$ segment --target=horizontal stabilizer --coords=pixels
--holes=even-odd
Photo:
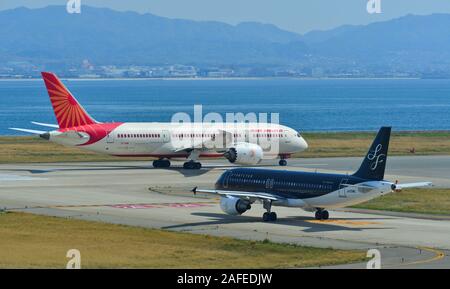
[[[47,133],[47,131],[43,131],[27,129],[17,128],[9,128],[9,129],[17,131],[24,132],[28,133],[35,134],[39,135]]]
[[[77,139],[89,139],[89,135],[85,133],[81,132],[73,131],[72,130],[70,131],[63,132],[54,136],[57,138],[61,138],[60,137],[64,138]]]
[[[410,183],[400,184],[396,184],[395,187],[396,190],[400,190],[408,188],[428,187],[432,186],[432,182],[418,182],[416,183]]]
[[[51,124],[36,122],[32,121],[31,123],[36,125],[41,126],[55,128],[59,128],[59,126],[55,124]]]

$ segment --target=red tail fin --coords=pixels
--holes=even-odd
[[[67,128],[71,127],[98,123],[93,118],[92,119],[70,92],[58,78],[54,73],[42,72],[42,76],[44,80],[53,108],[57,120],[60,128]]]

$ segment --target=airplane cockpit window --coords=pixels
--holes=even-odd
[[[298,136],[300,139],[301,135],[299,131],[297,134],[297,138]]]

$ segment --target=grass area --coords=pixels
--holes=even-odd
[[[147,160],[150,158],[126,158],[116,157],[84,151],[77,148],[70,148],[59,145],[34,137],[0,137],[0,163],[41,162],[101,161],[106,161],[138,159]],[[364,156],[376,133],[362,132],[344,132],[342,133],[305,133],[303,134],[309,145],[308,150],[295,155],[295,157],[329,157]],[[411,151],[414,147],[415,155],[446,155],[450,154],[450,131],[448,132],[396,132],[392,134],[389,153],[392,155],[411,155]]]
[[[372,200],[368,202],[354,206],[358,208],[378,210],[403,212],[412,213],[432,214],[441,215],[450,215],[450,189],[437,189],[433,188],[429,189],[411,189],[389,194]]]
[[[47,162],[72,162],[95,161],[101,161],[134,160],[138,160],[139,158],[128,158],[116,157],[90,152],[77,148],[67,147],[44,140],[37,137],[0,137],[0,163],[24,163]]]
[[[357,156],[362,156],[366,153],[376,134],[367,132],[341,132],[337,133],[304,133],[302,134],[310,146],[307,151],[297,154],[298,157],[334,157]],[[437,131],[433,132],[393,132],[391,136],[389,151],[389,155],[412,155],[411,150],[415,150],[415,155],[446,155],[450,154],[450,131],[444,131],[440,132]]]
[[[274,243],[266,241],[260,242],[239,240],[230,238],[155,230],[117,225],[20,213],[5,213],[0,215],[0,268],[64,268],[68,260],[65,256],[69,249],[80,249],[82,268],[236,268],[269,268],[304,267],[356,262],[365,260],[365,252],[314,248]]]

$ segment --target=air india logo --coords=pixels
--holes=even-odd
[[[373,152],[371,152],[367,155],[367,159],[372,162],[370,166],[370,169],[374,171],[375,170],[377,169],[378,165],[384,162],[384,157],[387,155],[380,153],[382,149],[382,145],[380,144],[378,144]]]

